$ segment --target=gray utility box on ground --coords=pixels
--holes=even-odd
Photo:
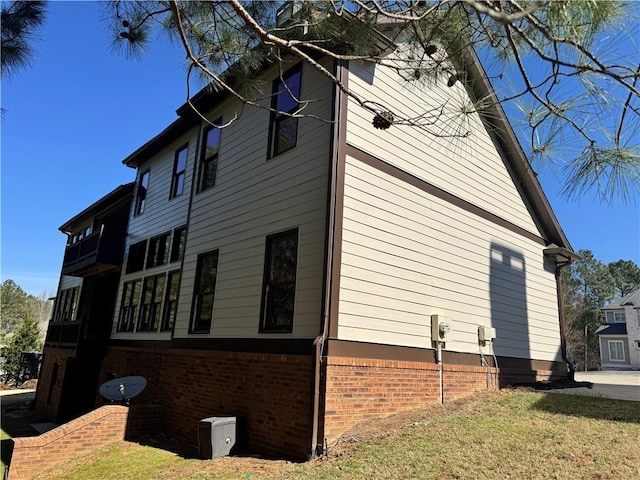
[[[198,441],[200,457],[204,459],[211,459],[229,455],[239,452],[242,443],[240,438],[237,417],[210,417],[200,420],[198,427]]]

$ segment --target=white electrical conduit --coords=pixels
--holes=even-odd
[[[437,343],[437,361],[439,368],[439,379],[440,399],[440,403],[443,404],[444,402],[443,376],[442,351],[442,344],[439,340]]]

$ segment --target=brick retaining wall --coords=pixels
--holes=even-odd
[[[9,480],[18,480],[27,479],[75,455],[85,453],[113,442],[154,434],[160,431],[163,412],[159,406],[140,405],[131,407],[116,405],[106,405],[38,436],[14,438],[9,473]]]
[[[20,480],[30,478],[41,471],[51,467],[73,455],[84,453],[112,442],[124,439],[127,421],[128,408],[123,406],[108,405],[94,411],[38,436],[12,439],[14,445],[9,472],[9,480]]]

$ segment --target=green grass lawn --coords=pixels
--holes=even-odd
[[[97,478],[125,479],[329,479],[577,479],[640,478],[640,403],[579,396],[510,390],[475,396],[469,399],[388,418],[358,432],[359,441],[342,443],[330,450],[328,458],[302,464],[253,458],[229,457],[204,461],[155,447],[120,441],[90,454],[73,458],[56,468],[42,473],[37,479],[93,480]]]

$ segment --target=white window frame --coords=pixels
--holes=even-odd
[[[622,340],[608,340],[609,360],[613,362],[624,362],[626,361],[624,349],[624,341]],[[612,344],[619,344],[620,346],[620,350],[622,358],[613,358],[613,355]]]

